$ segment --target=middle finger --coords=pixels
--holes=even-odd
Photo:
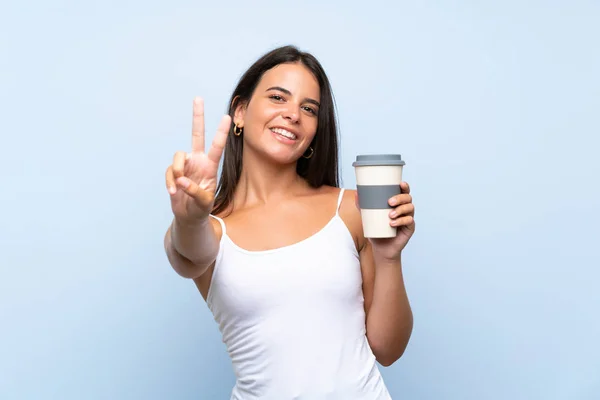
[[[192,152],[204,152],[205,148],[204,106],[204,102],[202,98],[197,97],[194,99],[193,110],[192,133]]]
[[[397,207],[391,211],[390,212],[390,218],[395,218],[402,215],[414,215],[414,205],[411,203],[407,204],[404,204]]]

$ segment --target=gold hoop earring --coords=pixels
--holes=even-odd
[[[244,129],[240,127],[236,124],[235,123],[234,130],[234,135],[236,136],[240,136],[242,134],[243,130]]]
[[[314,150],[313,148],[309,146],[310,154],[308,156],[305,154],[304,153],[303,158],[308,159],[310,159],[314,154]]]

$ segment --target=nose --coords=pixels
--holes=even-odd
[[[296,106],[290,104],[284,111],[282,117],[283,115],[283,118],[293,123],[298,123],[299,117],[299,111]]]

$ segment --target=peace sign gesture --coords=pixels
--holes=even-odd
[[[175,153],[172,164],[168,168],[166,172],[166,185],[171,197],[171,204],[173,212],[177,219],[190,221],[200,219],[208,216],[212,210],[214,203],[217,184],[217,173],[220,160],[224,150],[231,122],[230,116],[226,115],[222,118],[210,148],[206,154],[205,149],[204,103],[202,98],[194,98],[192,129],[192,151],[188,153],[180,151]]]

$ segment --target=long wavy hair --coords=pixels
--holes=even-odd
[[[242,76],[231,96],[229,103],[228,113],[233,120],[235,111],[239,105],[248,104],[260,80],[265,72],[280,64],[289,63],[301,63],[310,70],[317,80],[320,87],[320,104],[317,129],[315,136],[310,145],[314,149],[313,156],[308,159],[303,157],[297,161],[296,172],[302,177],[313,187],[319,187],[323,185],[339,187],[338,154],[338,132],[336,118],[334,98],[329,80],[322,66],[316,58],[309,53],[300,51],[297,47],[289,45],[274,49],[260,57]],[[213,214],[219,214],[230,206],[242,172],[243,146],[243,137],[233,135],[233,123],[224,148],[223,162],[213,209]]]

